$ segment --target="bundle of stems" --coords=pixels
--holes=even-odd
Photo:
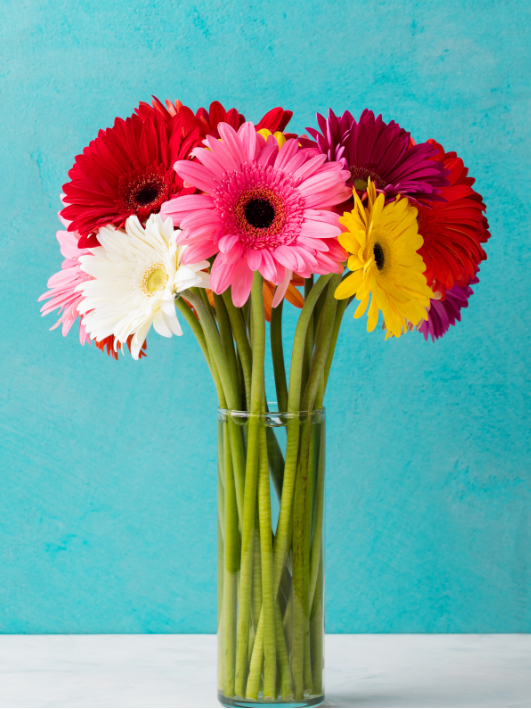
[[[336,301],[334,294],[342,276],[326,275],[305,280],[305,299],[295,331],[288,382],[282,343],[282,303],[271,311],[271,349],[278,408],[284,415],[286,437],[285,452],[268,420],[264,374],[266,339],[262,276],[255,271],[250,300],[243,308],[234,307],[230,291],[214,296],[214,308],[203,289],[188,289],[176,302],[198,340],[215,383],[221,411],[218,452],[218,581],[219,691],[224,697],[257,700],[299,701],[323,694],[323,567],[324,427],[323,400],[342,319],[349,300]],[[272,530],[271,482],[278,500],[278,521]]]

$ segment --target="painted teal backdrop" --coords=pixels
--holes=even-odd
[[[364,324],[346,318],[328,394],[328,487],[327,628],[329,632],[531,632],[530,270],[530,136],[531,6],[515,1],[447,0],[443,3],[398,1],[324,3],[318,2],[168,0],[92,2],[2,0],[0,29],[1,213],[2,328],[1,332],[0,631],[8,633],[98,633],[213,632],[215,628],[215,394],[196,342],[188,332],[179,340],[150,336],[147,360],[113,362],[92,346],[80,347],[76,334],[48,333],[54,318],[41,319],[37,299],[61,261],[55,237],[61,187],[76,154],[117,116],[129,116],[140,99],[175,97],[195,108],[217,98],[256,121],[268,108],[279,104],[295,110],[294,129],[313,124],[315,111],[351,109],[357,115],[366,105],[409,128],[418,141],[434,137],[463,156],[486,200],[493,234],[479,284],[461,323],[440,342],[427,344],[418,333],[386,344],[380,330],[368,336]]]

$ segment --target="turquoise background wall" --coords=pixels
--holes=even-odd
[[[345,321],[328,394],[327,631],[336,632],[531,632],[530,271],[530,215],[531,6],[515,1],[447,0],[443,3],[400,1],[323,3],[312,0],[301,2],[184,0],[89,2],[2,0],[0,29],[1,153],[1,314],[0,631],[7,633],[98,633],[213,632],[215,628],[215,394],[194,338],[188,333],[177,341],[150,336],[147,360],[113,362],[92,346],[80,347],[75,333],[48,332],[54,317],[41,319],[37,299],[61,261],[55,238],[60,190],[75,155],[116,116],[129,116],[140,99],[175,97],[196,108],[218,98],[256,121],[268,108],[279,104],[296,111],[292,126],[300,130],[314,122],[314,111],[351,109],[357,115],[366,105],[410,129],[417,140],[434,137],[463,156],[486,200],[493,235],[474,295],[460,325],[433,346],[416,333],[390,342],[349,317]]]

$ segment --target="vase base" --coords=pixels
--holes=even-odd
[[[247,700],[236,698],[226,698],[223,693],[219,692],[218,699],[221,705],[225,707],[239,709],[251,709],[256,707],[276,709],[310,709],[321,706],[324,701],[324,695],[312,697],[299,701],[279,702],[260,700]]]

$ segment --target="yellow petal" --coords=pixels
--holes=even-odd
[[[354,318],[360,318],[365,312],[369,303],[369,296],[367,295],[360,303],[357,308],[354,314]]]
[[[359,270],[354,273],[350,274],[346,279],[342,281],[336,289],[334,295],[336,299],[344,299],[355,295],[363,278],[363,274],[361,270]]]
[[[370,306],[368,314],[367,331],[372,332],[375,328],[377,324],[378,318],[378,307],[376,299],[373,294],[371,302],[371,306]]]

